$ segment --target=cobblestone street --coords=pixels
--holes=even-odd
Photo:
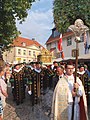
[[[25,99],[24,103],[17,106],[13,100],[11,90],[9,87],[9,96],[7,100],[7,104],[4,110],[4,120],[50,120],[50,117],[48,113],[51,113],[49,112],[51,105],[52,93],[50,90],[46,96],[45,94],[44,101],[42,101],[41,105],[38,105],[34,107],[34,109],[33,111],[31,105],[29,95],[26,95],[26,99]],[[90,105],[89,107],[89,120],[90,120]]]
[[[50,102],[50,107],[48,104],[48,106],[42,102],[42,104],[40,105],[36,105],[33,109],[35,110],[32,110],[31,104],[30,101],[30,96],[28,95],[26,95],[26,97],[25,101],[21,104],[20,105],[16,105],[14,101],[13,100],[11,90],[9,87],[9,96],[7,100],[7,104],[4,110],[4,120],[49,120],[48,113],[48,108],[50,108],[51,104]],[[48,94],[50,95],[51,94],[52,96],[52,93]],[[49,95],[48,98],[50,97]]]

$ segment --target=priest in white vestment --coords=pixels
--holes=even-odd
[[[71,119],[72,117],[72,111],[73,101],[73,97],[75,97],[74,110],[74,120],[88,120],[87,111],[87,105],[86,98],[84,90],[84,88],[80,79],[78,78],[76,79],[76,83],[74,83],[74,77],[73,72],[74,66],[71,64],[67,64],[65,67],[66,71],[66,75],[62,78],[60,78],[58,82],[54,91],[52,105],[51,120],[73,120]],[[74,87],[77,90],[75,91],[74,92]],[[79,102],[82,101],[82,104]],[[82,118],[81,116],[82,114]]]

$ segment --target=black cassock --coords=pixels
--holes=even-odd
[[[43,94],[43,85],[44,75],[44,71],[40,69],[41,70],[33,70],[31,74],[32,88],[31,87],[32,91],[32,105],[39,103],[42,98],[41,98]]]
[[[50,78],[52,74],[49,69],[45,68],[41,68],[40,70],[34,69],[33,69],[31,73],[30,71],[30,78],[32,85],[31,86],[32,96],[31,94],[32,98],[32,105],[39,103],[40,103],[41,100],[42,102],[42,97],[45,93],[45,92],[48,87],[49,82],[49,78]]]
[[[84,86],[85,92],[87,99],[88,104],[90,100],[89,92],[90,94],[90,82],[89,77],[86,71],[84,74],[77,73],[77,75],[82,82],[83,86]]]
[[[14,96],[14,100],[15,100],[17,105],[18,105],[23,102],[23,100],[25,97],[25,86],[23,77],[24,73],[24,68],[18,72],[14,71],[13,71],[12,75],[13,73],[14,81],[14,93],[13,91]]]

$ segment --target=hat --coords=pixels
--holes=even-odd
[[[30,62],[30,64],[35,64],[35,62]]]
[[[26,62],[21,63],[24,64],[26,64]]]
[[[42,66],[42,62],[38,61],[40,62],[36,62],[36,64],[41,64]]]
[[[58,63],[57,61],[54,61],[53,64]]]
[[[78,68],[84,67],[84,64],[80,64]]]
[[[86,65],[84,65],[84,68],[88,68],[88,66]]]

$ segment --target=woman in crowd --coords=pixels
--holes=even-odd
[[[2,78],[3,74],[4,76],[4,67],[0,66],[0,120],[4,119],[3,118],[3,108],[4,108],[6,104],[5,101],[6,97],[8,97],[7,90],[7,85],[3,79]]]

